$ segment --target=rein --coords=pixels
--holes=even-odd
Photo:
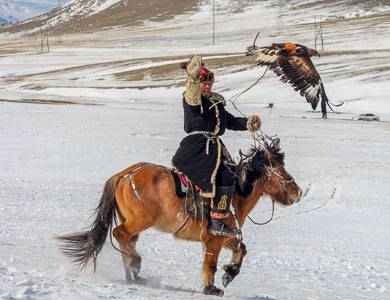
[[[270,223],[274,216],[274,207],[275,205],[273,201],[272,202],[272,213],[271,218],[267,221],[263,223],[255,222],[249,215],[247,216],[252,223],[256,225],[265,225],[269,223]]]
[[[275,172],[270,159],[268,155],[266,156],[268,157],[270,164],[270,170],[267,169],[267,181],[264,186],[263,188],[263,192],[264,191],[273,174],[275,174],[277,177],[281,179],[281,183],[279,183],[281,192],[284,187],[284,185],[290,183],[295,182],[295,180],[293,178],[289,180],[285,180],[283,176],[276,172]],[[263,223],[254,221],[248,214],[247,216],[252,223],[256,225],[265,225],[271,222],[274,216],[274,210],[275,204],[273,200],[272,203],[272,214],[269,220]],[[278,166],[280,164],[278,164],[274,166]]]
[[[211,109],[215,106],[226,101],[227,101],[231,102],[234,108],[244,116],[245,116],[237,107],[235,103],[236,100],[243,94],[252,88],[259,82],[261,81],[266,74],[269,68],[268,65],[265,71],[262,76],[261,76],[250,86],[243,91],[231,97],[230,99],[226,100],[224,99],[215,103],[212,105],[211,105],[209,109]]]

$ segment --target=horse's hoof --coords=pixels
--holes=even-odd
[[[222,282],[224,287],[228,287],[227,286],[233,279],[233,278],[230,274],[226,273],[225,273],[222,278]]]
[[[224,287],[225,287],[239,274],[240,270],[237,264],[231,264],[230,265],[226,265],[222,268],[225,270],[225,273],[222,278],[222,282]]]
[[[221,289],[217,288],[213,285],[209,285],[205,287],[203,291],[203,294],[208,295],[210,295],[222,297],[224,295],[224,291]]]
[[[146,286],[147,284],[147,280],[145,278],[137,276],[134,281],[135,283],[135,284],[143,286]]]
[[[134,276],[130,277],[126,277],[126,282],[129,284],[134,285],[132,284],[144,286],[147,285],[147,280],[141,277],[137,276],[132,275]]]

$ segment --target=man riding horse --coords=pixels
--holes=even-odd
[[[226,129],[238,131],[256,131],[260,128],[261,122],[259,116],[253,115],[248,118],[234,116],[226,111],[224,97],[211,91],[214,81],[214,74],[202,66],[202,58],[194,54],[187,63],[183,63],[181,67],[186,69],[187,77],[186,90],[183,95],[184,119],[184,129],[187,135],[182,141],[172,160],[174,167],[185,174],[190,180],[200,188],[200,193],[202,197],[212,198],[208,231],[215,235],[232,236],[236,235],[236,231],[225,225],[225,220],[230,216],[230,205],[235,189],[235,176],[226,163],[231,161],[229,153],[220,138],[224,133]]]

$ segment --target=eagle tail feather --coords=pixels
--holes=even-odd
[[[318,103],[317,99],[313,97],[309,94],[304,95],[301,90],[300,94],[305,97],[307,102],[311,104],[312,109],[315,110],[318,104]]]
[[[311,105],[313,110],[315,110],[318,104],[318,102],[314,101],[310,101],[312,102],[309,101],[307,102],[310,102]]]

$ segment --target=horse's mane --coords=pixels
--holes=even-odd
[[[273,164],[279,164],[284,165],[284,154],[281,150],[279,146],[274,144],[270,145],[266,144],[264,149],[260,149],[256,147],[252,147],[246,155],[241,154],[240,152],[241,158],[239,162],[234,169],[235,173],[237,177],[236,184],[236,190],[239,195],[244,197],[248,197],[253,191],[254,183],[257,179],[261,178],[266,170],[266,168],[270,166],[270,158]]]

